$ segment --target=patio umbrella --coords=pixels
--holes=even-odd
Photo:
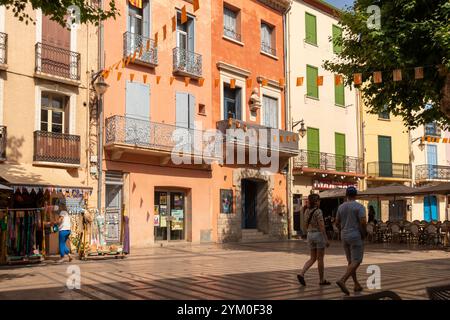
[[[346,196],[346,189],[338,188],[334,189],[333,189],[320,192],[319,195],[321,199],[343,198]]]
[[[370,188],[358,194],[359,197],[364,198],[376,197],[377,198],[388,198],[406,196],[413,196],[417,189],[403,185],[399,184],[394,184],[392,185],[382,186],[378,187]]]
[[[450,183],[441,183],[433,186],[429,186],[417,189],[414,193],[414,195],[418,195],[435,194],[441,194],[443,195],[450,194]]]

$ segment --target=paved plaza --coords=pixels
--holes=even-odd
[[[11,299],[60,299],[64,300],[95,299],[234,299],[342,299],[343,295],[335,285],[319,288],[317,270],[315,265],[306,276],[307,288],[301,288],[295,276],[308,257],[307,247],[305,241],[288,241],[264,243],[216,245],[189,245],[135,249],[130,256],[123,260],[110,259],[81,262],[74,260],[81,270],[81,288],[77,290],[69,290],[66,286],[68,264],[58,265],[51,261],[36,266],[0,267],[0,300]],[[450,282],[450,253],[432,248],[412,247],[397,245],[369,244],[366,248],[366,254],[363,266],[359,269],[359,277],[366,283],[368,266],[375,264],[381,268],[381,285],[383,290],[394,290],[404,299],[426,299],[425,287]],[[346,263],[339,242],[333,242],[326,257],[326,278],[333,282],[344,273]],[[352,282],[348,286],[352,291]]]

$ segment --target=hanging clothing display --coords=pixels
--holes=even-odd
[[[7,217],[8,222],[7,225],[7,232],[8,236],[7,243],[7,251],[8,257],[12,260],[27,257],[39,256],[43,249],[43,235],[41,215],[41,210],[27,210],[19,211],[9,210]]]

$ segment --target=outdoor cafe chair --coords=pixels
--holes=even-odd
[[[419,220],[415,220],[411,223],[416,224],[420,224],[420,221]]]
[[[392,241],[400,240],[401,235],[400,232],[400,227],[398,224],[394,223],[393,223],[389,226],[389,240]]]
[[[378,229],[376,235],[377,233],[377,241],[383,242],[387,240],[387,233],[388,229],[387,224],[382,222],[382,223],[379,224]]]
[[[410,232],[409,241],[415,242],[418,243],[420,238],[420,233],[419,228],[417,224],[412,224],[410,227]]]
[[[440,243],[440,239],[439,238],[440,236],[437,231],[437,227],[435,225],[431,224],[427,226],[425,230],[425,239],[427,244],[432,244],[436,245]]]

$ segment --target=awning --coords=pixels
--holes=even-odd
[[[320,192],[319,195],[321,199],[326,199],[341,198],[345,198],[346,196],[346,189],[340,188],[335,188],[337,189],[333,189]]]
[[[404,185],[398,184],[394,184],[392,185],[382,186],[378,187],[370,188],[362,192],[358,193],[358,197],[363,198],[381,198],[386,197],[384,198],[392,197],[413,196],[413,193],[418,190]]]
[[[9,185],[14,187],[19,186],[64,188],[85,189],[89,190],[93,188],[86,186],[86,176],[78,176],[78,170],[74,170],[76,175],[69,173],[67,169],[62,168],[40,167],[29,164],[18,164],[6,163],[4,164],[0,164],[0,178],[4,180]]]
[[[445,195],[450,194],[450,183],[440,183],[440,184],[432,186],[426,186],[422,188],[419,188],[415,193],[414,191],[414,195],[421,195],[434,194],[438,194]]]

